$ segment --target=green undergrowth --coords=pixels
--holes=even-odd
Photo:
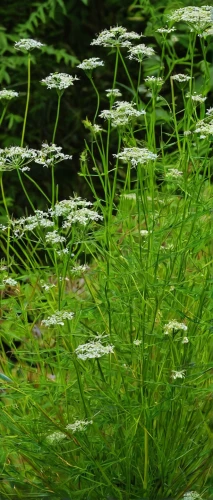
[[[72,170],[72,159],[57,146],[57,129],[61,116],[61,100],[67,87],[80,84],[74,76],[56,73],[42,83],[56,90],[58,97],[57,119],[52,127],[52,139],[36,150],[24,145],[30,105],[30,69],[32,44],[28,50],[28,87],[19,147],[0,150],[1,190],[4,212],[1,227],[1,354],[0,359],[1,437],[0,462],[1,466],[0,499],[121,500],[209,500],[212,494],[212,238],[212,108],[205,108],[211,88],[211,65],[208,60],[211,9],[200,8],[197,22],[186,9],[185,29],[188,34],[188,45],[183,66],[175,60],[175,49],[171,42],[172,25],[178,29],[178,19],[168,19],[170,27],[162,34],[162,55],[158,56],[133,33],[119,27],[108,30],[94,39],[93,45],[104,45],[114,54],[114,76],[108,100],[99,94],[95,77],[96,67],[105,74],[100,59],[87,62],[87,68],[76,69],[77,76],[84,69],[98,101],[93,119],[85,117],[84,124],[88,132],[79,162],[79,173],[91,189],[92,203],[71,192],[69,200],[64,200],[55,182],[55,170],[61,161],[68,161]],[[10,201],[4,189],[4,179],[12,170],[16,171],[26,198],[26,211],[20,219],[15,219],[10,211]],[[34,169],[49,168],[52,195],[42,189],[34,177]],[[193,72],[193,54],[196,39],[206,30],[205,37],[200,37],[200,74]],[[46,209],[42,211],[31,199],[35,191],[42,195]],[[166,74],[164,64],[168,51],[173,62],[172,70]],[[144,66],[149,63],[153,72],[150,79],[144,81]],[[138,81],[131,80],[131,64],[138,65]],[[163,84],[168,88],[168,102],[159,94]],[[0,96],[3,104],[1,121],[7,113],[7,102]],[[125,89],[128,100],[122,100],[123,82],[124,75],[127,81]],[[176,84],[182,89],[182,101],[176,99]]]

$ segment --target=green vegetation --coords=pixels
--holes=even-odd
[[[0,91],[1,126],[6,138],[0,153],[1,221],[1,246],[2,258],[0,267],[1,329],[0,387],[1,468],[0,499],[107,500],[209,500],[213,492],[212,477],[212,436],[213,424],[212,401],[212,157],[213,111],[209,97],[212,90],[212,7],[201,6],[168,11],[162,24],[160,13],[147,1],[146,12],[152,15],[145,30],[147,38],[142,38],[141,32],[119,26],[105,29],[93,37],[88,60],[73,54],[72,64],[77,68],[65,71],[58,57],[59,66],[32,79],[32,65],[52,54],[43,40],[33,39],[25,25],[26,35],[17,40],[11,51],[16,60],[25,61],[25,103],[18,118],[9,112],[20,97],[18,86]],[[60,136],[72,106],[69,100],[81,95],[83,81],[93,108],[93,114],[84,112],[80,159],[76,157],[77,148],[72,150],[60,146]],[[34,116],[39,110],[31,97],[41,95],[42,106],[48,98],[53,103],[45,136],[37,146]],[[65,16],[66,11],[62,2],[43,2],[30,18],[32,33],[39,13],[42,23],[46,22],[47,6],[59,5]],[[73,161],[78,167],[78,178],[83,188],[69,189]],[[16,209],[8,188],[15,178],[16,191],[23,203]],[[140,2],[131,5],[129,12],[138,21],[143,12]],[[67,164],[65,179],[58,183],[57,172]],[[89,193],[87,199],[82,198],[81,189]],[[150,29],[154,41],[149,42]],[[179,53],[179,42],[184,51]],[[63,184],[68,195],[64,197]]]

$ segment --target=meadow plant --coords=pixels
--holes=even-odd
[[[212,430],[212,244],[212,108],[205,108],[209,90],[209,66],[205,55],[207,48],[200,42],[203,74],[194,73],[193,61],[195,37],[210,28],[212,7],[178,9],[169,15],[169,25],[154,31],[163,51],[153,74],[147,74],[146,60],[156,57],[157,48],[142,44],[134,45],[143,36],[119,26],[102,31],[91,43],[96,51],[102,46],[111,50],[114,61],[114,73],[110,88],[101,96],[95,81],[96,70],[104,72],[108,63],[96,57],[84,60],[78,67],[87,73],[97,98],[93,122],[86,118],[83,123],[88,132],[80,157],[79,174],[91,189],[91,201],[72,193],[65,200],[55,184],[55,171],[64,160],[71,164],[72,156],[55,143],[60,115],[60,102],[64,91],[79,78],[63,73],[53,73],[40,81],[59,95],[53,135],[36,150],[24,145],[30,98],[30,51],[44,44],[26,38],[15,44],[16,49],[28,51],[28,88],[23,126],[20,136],[20,146],[11,146],[0,150],[0,184],[5,215],[0,227],[2,260],[0,265],[1,335],[0,379],[1,385],[1,467],[0,498],[69,500],[208,500],[211,494],[212,462],[211,450]],[[10,212],[4,187],[4,177],[17,173],[29,207],[18,220]],[[183,25],[190,25],[188,49],[184,62],[184,72],[168,36]],[[50,170],[51,197],[44,191],[34,177],[34,168]],[[44,197],[46,209],[35,207],[25,180]],[[12,99],[16,93],[5,89],[0,92],[0,99]],[[168,101],[158,93],[165,85],[170,92]],[[127,64],[134,65],[139,74],[135,81]],[[140,92],[142,78],[145,91],[150,87],[149,95]],[[178,104],[176,94],[177,84],[180,88]],[[121,97],[120,86],[125,100],[114,100]],[[106,110],[106,94],[109,99]]]

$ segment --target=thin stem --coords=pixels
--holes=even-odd
[[[100,98],[99,93],[95,84],[92,78],[93,77],[89,77],[91,83],[95,91],[97,98],[97,103],[96,110],[94,118],[94,123],[95,123],[99,109],[100,105]]]
[[[0,125],[1,127],[5,114],[7,109],[7,105],[5,105],[2,112],[0,120]]]
[[[58,95],[58,99],[57,110],[55,123],[54,128],[52,139],[52,144],[56,143],[55,142],[55,138],[58,125],[59,116],[60,112],[60,106],[62,94],[60,92]]]
[[[21,146],[22,147],[23,147],[25,134],[26,125],[28,112],[30,95],[30,69],[31,60],[30,53],[28,53],[28,66],[27,64],[28,70],[28,74],[27,91],[27,95],[25,111],[23,127],[22,131]]]

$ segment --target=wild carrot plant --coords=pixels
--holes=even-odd
[[[210,70],[207,56],[212,19],[212,7],[178,9],[167,18],[168,26],[156,29],[156,39],[162,47],[161,58],[156,58],[154,74],[147,74],[145,62],[156,57],[156,49],[140,42],[141,35],[118,26],[102,31],[92,42],[95,57],[83,61],[78,67],[87,74],[97,98],[94,118],[83,120],[89,134],[80,156],[79,175],[90,185],[92,202],[70,192],[70,199],[63,199],[55,184],[54,173],[58,163],[73,160],[57,143],[57,128],[61,117],[60,106],[63,91],[81,77],[55,72],[41,81],[49,89],[55,88],[59,97],[53,136],[37,150],[26,146],[24,140],[30,102],[30,59],[29,55],[27,99],[20,145],[0,150],[1,190],[5,211],[5,222],[1,226],[1,374],[1,467],[0,498],[36,498],[98,500],[186,500],[210,498],[212,421],[212,252],[212,108],[207,108]],[[4,188],[4,177],[16,170],[32,211],[17,219],[10,213]],[[95,73],[98,66],[104,77],[109,49],[114,55],[114,77],[104,96],[99,94]],[[179,60],[170,39],[171,31],[178,31],[178,21],[188,30],[189,43],[184,60]],[[33,177],[33,168],[50,168],[51,196],[44,192]],[[25,186],[25,176],[45,198],[46,210],[35,207]],[[193,58],[197,36],[201,42],[202,74],[194,74]],[[27,39],[16,42],[16,48],[28,50],[41,47],[41,43]],[[1,122],[7,113],[7,100],[16,97],[15,92],[2,90],[0,96],[4,101]],[[100,59],[100,45],[106,50],[106,61]],[[133,65],[139,70],[136,80],[131,77]],[[177,85],[181,88],[182,102],[177,102]],[[165,86],[168,91],[168,101],[160,94]]]

